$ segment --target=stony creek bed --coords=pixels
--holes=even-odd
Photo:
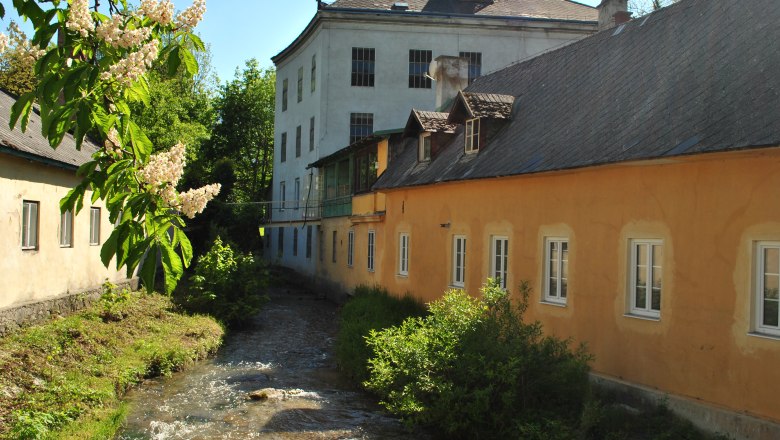
[[[338,307],[332,303],[298,290],[274,289],[271,293],[271,301],[255,319],[250,329],[229,335],[216,357],[171,377],[148,381],[127,396],[131,407],[124,429],[118,435],[118,439],[393,439],[419,438],[419,434],[412,434],[396,419],[382,412],[371,397],[340,375],[332,350],[338,323]],[[279,396],[261,401],[248,399],[248,393],[264,388],[279,390]]]

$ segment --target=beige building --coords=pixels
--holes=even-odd
[[[77,168],[88,160],[97,147],[93,144],[85,143],[80,151],[76,150],[74,138],[67,136],[55,151],[41,134],[41,118],[36,114],[32,115],[26,132],[8,129],[8,118],[15,99],[0,91],[0,253],[0,278],[3,282],[3,288],[0,292],[0,314],[20,306],[95,289],[107,280],[117,283],[126,281],[125,272],[106,268],[101,262],[100,248],[113,229],[102,201],[91,205],[88,192],[83,210],[76,215],[60,213],[59,202],[80,180],[76,175]]]

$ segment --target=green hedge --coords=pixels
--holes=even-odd
[[[336,342],[336,355],[340,366],[343,371],[358,382],[362,382],[368,378],[368,360],[371,356],[372,352],[366,343],[366,339],[372,330],[379,330],[399,324],[409,317],[426,315],[425,306],[408,295],[400,298],[389,295],[387,291],[377,286],[359,286],[354,291],[354,296],[344,306],[341,311],[340,327]]]

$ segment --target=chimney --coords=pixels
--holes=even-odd
[[[459,91],[465,89],[468,85],[468,60],[464,58],[443,55],[436,58],[431,64],[429,68],[429,73],[436,83],[436,110],[439,111],[445,106],[449,106]]]
[[[598,20],[598,27],[599,31],[611,28],[629,21],[631,14],[628,10],[628,0],[602,0],[597,8],[599,13]]]

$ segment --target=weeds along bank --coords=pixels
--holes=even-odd
[[[526,282],[519,286],[519,295],[513,296],[489,279],[478,299],[461,290],[451,290],[425,308],[408,298],[393,298],[380,288],[358,288],[354,297],[342,310],[340,330],[336,345],[339,362],[343,370],[376,395],[383,406],[406,421],[410,427],[419,427],[446,439],[493,439],[520,438],[528,440],[667,439],[675,438],[696,439],[722,438],[698,432],[689,422],[676,417],[663,407],[633,411],[617,404],[612,397],[591,388],[588,375],[591,358],[585,346],[574,346],[568,341],[545,335],[541,323],[524,321],[530,290]]]
[[[0,340],[0,438],[15,439],[59,438],[66,439],[111,438],[122,420],[125,408],[120,399],[128,389],[145,378],[170,374],[215,352],[220,345],[224,330],[213,318],[202,316],[186,316],[175,312],[170,298],[155,294],[133,293],[107,288],[100,300],[90,308],[74,315],[20,331]]]

